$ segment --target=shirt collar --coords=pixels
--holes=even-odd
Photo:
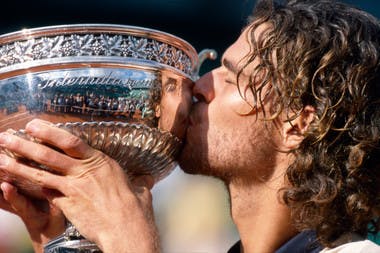
[[[311,231],[305,231],[298,234],[292,238],[280,247],[275,253],[315,253],[319,252],[323,249],[322,247],[318,242],[316,238],[315,232]]]
[[[305,231],[298,234],[292,238],[275,251],[275,253],[317,253],[321,251],[323,249],[321,245],[317,241],[315,233],[312,231]],[[232,246],[228,252],[229,253],[240,253],[240,241],[239,241],[234,245]]]

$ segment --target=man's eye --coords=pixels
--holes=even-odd
[[[231,80],[232,79],[225,79],[225,82],[228,84],[236,85],[236,82]]]
[[[177,86],[176,83],[169,83],[165,86],[165,90],[168,92],[170,92],[175,91]]]

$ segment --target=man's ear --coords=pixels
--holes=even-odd
[[[160,105],[157,105],[155,108],[155,117],[160,118],[161,116],[161,110]]]
[[[283,138],[284,144],[286,149],[290,150],[298,148],[300,144],[304,139],[305,138],[305,134],[315,117],[315,109],[311,106],[306,106],[297,118],[289,122],[285,122],[283,125]]]

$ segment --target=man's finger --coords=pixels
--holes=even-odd
[[[132,179],[131,182],[134,187],[145,187],[149,190],[151,190],[153,187],[155,182],[153,176],[149,175],[139,175],[141,176],[137,176]]]
[[[53,174],[47,171],[30,167],[22,163],[18,162],[18,161],[3,154],[0,154],[0,169],[11,175],[15,176],[17,178],[21,178],[26,179],[31,181],[37,185],[43,187],[55,189],[59,191],[66,189],[64,182],[61,177],[61,176]]]
[[[144,205],[147,210],[151,210],[152,206],[152,194],[150,190],[153,188],[155,182],[153,177],[149,175],[142,175],[144,176],[139,176],[133,179],[132,181],[132,185],[134,192],[138,198],[140,202]]]
[[[28,205],[27,201],[24,196],[20,195],[17,191],[17,188],[10,184],[6,182],[2,182],[0,185],[4,198],[9,204],[15,212],[22,214],[27,212],[29,208],[28,209]]]
[[[67,131],[44,121],[36,119],[28,123],[25,129],[28,134],[39,139],[43,142],[51,145],[58,148],[68,155],[75,158],[84,159],[89,158],[92,154],[94,150],[88,145],[80,138],[71,134]]]
[[[47,146],[30,141],[9,133],[5,132],[0,133],[0,147],[12,153],[40,164],[44,165],[53,170],[55,170],[63,174],[70,173],[71,165],[76,163],[76,159],[70,157]]]
[[[65,206],[67,205],[67,198],[61,193],[51,189],[45,188],[43,189],[43,193],[46,198],[49,202],[51,206],[55,212],[60,212],[60,210],[65,210]]]
[[[12,206],[9,204],[7,200],[6,201],[4,197],[4,193],[1,189],[0,194],[0,208],[9,212],[15,213],[14,212]]]
[[[37,217],[45,213],[49,210],[48,203],[45,201],[34,200],[34,203],[24,195],[19,193],[16,187],[11,184],[6,182],[1,182],[0,187],[3,193],[3,202],[7,204],[9,208],[5,209],[18,215],[22,218],[31,217]]]

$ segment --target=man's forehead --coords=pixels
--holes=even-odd
[[[260,40],[260,36],[265,36],[265,32],[269,27],[269,25],[264,23],[264,24],[259,25],[256,29],[252,30],[251,26],[246,27],[243,31],[239,37],[225,52],[222,57],[222,65],[224,62],[228,62],[235,66],[235,68],[238,68],[245,64],[244,60],[254,49],[251,44],[252,36],[254,36],[255,40]],[[253,35],[252,32],[253,31]]]
[[[248,54],[250,50],[250,46],[247,39],[247,34],[246,29],[239,37],[224,53],[222,57],[222,61],[225,59],[230,62],[234,64],[236,66],[238,62],[242,59]]]
[[[247,56],[253,53],[254,48],[253,48],[251,43],[252,37],[252,28],[248,26],[248,27],[243,30],[239,37],[224,53],[222,57],[222,65],[226,67],[233,72],[237,74],[237,70],[244,66],[247,62]],[[260,25],[253,31],[253,35],[256,40],[263,35],[263,31],[269,26],[265,25]]]

